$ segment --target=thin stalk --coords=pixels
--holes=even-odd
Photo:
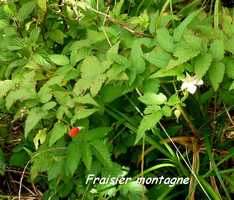
[[[202,190],[209,200],[211,200],[210,196],[208,194],[198,178],[196,174],[190,166],[180,151],[176,145],[173,141],[168,133],[162,124],[159,121],[159,124],[163,131],[170,140],[173,145],[180,156],[186,165],[189,169],[192,174],[201,188]]]
[[[219,10],[220,0],[216,0],[215,2],[214,13],[214,28],[217,29],[219,28]]]
[[[197,175],[199,171],[199,148],[196,140],[194,140],[193,143],[193,154],[192,169]],[[189,191],[189,199],[191,200],[195,200],[195,192],[197,183],[195,177],[196,176],[192,176],[190,180]]]

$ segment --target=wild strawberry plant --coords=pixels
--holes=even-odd
[[[69,0],[63,1],[47,0],[17,0],[13,1],[0,1],[0,114],[0,173],[2,182],[0,192],[3,198],[12,195],[25,196],[32,183],[36,197],[44,199],[212,199],[231,199],[234,185],[233,158],[233,134],[234,120],[233,116],[234,94],[234,9],[222,6],[231,4],[217,0],[209,3],[201,1],[151,1],[125,0],[115,1],[91,0],[83,1]],[[114,176],[151,176],[190,177],[190,185],[169,187],[165,185],[140,185],[133,181],[127,184],[119,185],[86,184],[86,177],[90,174],[103,177]],[[17,179],[16,187],[9,181],[8,176]]]

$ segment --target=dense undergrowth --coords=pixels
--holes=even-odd
[[[1,0],[0,5],[0,199],[28,199],[104,199],[164,200],[177,199],[210,199],[214,200],[223,199],[230,200],[234,192],[234,141],[234,10],[232,1],[208,1],[196,0],[192,1],[162,0],[122,0],[118,1],[88,0],[81,1],[71,0],[58,1],[54,0]],[[172,187],[162,184],[142,185],[132,181],[127,184],[119,185],[86,184],[86,178],[90,173],[101,177],[114,176],[138,177],[143,175],[147,177],[190,177],[190,185],[176,185]],[[73,127],[83,127],[76,136],[71,137],[67,134]]]

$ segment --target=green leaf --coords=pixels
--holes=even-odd
[[[133,182],[130,182],[126,184],[120,185],[120,192],[121,196],[123,196],[127,198],[125,199],[134,200],[132,199],[137,200],[147,200],[147,198],[145,194],[147,191],[147,190],[144,185],[140,184],[135,181],[131,181]]]
[[[33,11],[36,5],[36,2],[33,0],[31,1],[29,1],[23,4],[21,8],[19,9],[18,13],[18,17],[19,21],[23,22],[25,19],[30,18],[30,15]]]
[[[57,103],[53,101],[51,101],[47,103],[42,106],[42,110],[43,110],[47,111],[53,108],[57,105]]]
[[[162,112],[164,116],[169,117],[172,115],[172,109],[168,106],[167,105],[162,107]]]
[[[99,105],[90,95],[91,94],[86,94],[88,95],[76,97],[75,100],[77,103],[84,104],[88,104],[96,106],[100,106]]]
[[[161,68],[165,68],[168,64],[170,59],[172,58],[171,55],[162,49],[160,48],[154,48],[152,51],[144,55],[145,59],[152,64],[153,64],[158,67]]]
[[[102,86],[105,81],[106,77],[105,75],[100,75],[97,77],[96,78],[91,84],[90,87],[90,92],[93,97],[97,95],[100,90]]]
[[[44,151],[43,154],[40,150],[39,152],[41,153],[36,152],[39,154],[33,159],[33,164],[32,164],[30,173],[32,181],[33,180],[34,180],[38,174],[40,172],[44,172],[48,171],[48,170],[51,166],[52,165],[53,165],[54,160],[50,158],[53,158],[50,151]]]
[[[104,102],[106,103],[114,101],[116,99],[121,96],[125,94],[129,91],[129,89],[127,85],[116,84],[114,85],[108,85],[101,90],[101,97],[103,101]]]
[[[87,141],[96,141],[96,140],[104,138],[111,130],[111,128],[107,127],[100,127],[98,128],[93,129],[89,130],[86,134],[88,135],[86,138]]]
[[[76,169],[78,168],[81,158],[82,155],[80,149],[80,143],[76,141],[72,141],[68,146],[67,150],[67,154],[66,167],[69,171],[70,173],[68,174],[73,175]]]
[[[210,48],[209,50],[214,60],[219,61],[223,59],[224,57],[224,44],[222,40],[214,40],[211,44]]]
[[[40,121],[45,115],[46,114],[45,112],[40,109],[42,108],[36,107],[34,108],[32,108],[28,113],[27,120],[26,118],[25,125],[25,138],[27,138],[29,133],[32,131],[32,130]]]
[[[94,143],[94,140],[91,144],[94,150],[94,154],[101,163],[106,167],[111,167],[112,163],[110,158],[111,156],[106,144],[103,143],[105,142],[97,141],[97,139]]]
[[[98,57],[92,56],[87,57],[84,61],[83,60],[81,67],[80,65],[81,77],[85,79],[92,80],[96,78],[98,78],[96,77],[103,73],[105,69],[97,58]]]
[[[143,52],[141,48],[141,44],[139,40],[135,40],[132,45],[131,50],[130,60],[131,60],[133,70],[138,74],[139,73],[143,73],[145,70],[145,62],[143,58]]]
[[[173,52],[174,48],[173,39],[170,35],[167,29],[165,28],[161,28],[157,30],[157,39],[159,44],[161,48],[169,52]]]
[[[47,8],[47,0],[37,0],[37,1],[38,6],[43,10],[41,11],[46,12]]]
[[[194,49],[196,49],[202,51],[205,49],[206,50],[207,41],[202,39],[202,38],[195,35],[197,33],[192,32],[194,31],[189,30],[185,32],[183,36],[183,38],[189,46],[190,46]]]
[[[0,81],[0,89],[1,87],[0,92],[0,98],[1,98],[7,95],[7,94],[14,86],[14,82],[11,80],[3,80],[5,81]]]
[[[0,31],[4,29],[4,28],[8,26],[8,24],[7,20],[1,19],[0,20]]]
[[[55,30],[53,30],[50,32],[48,34],[50,38],[51,39],[59,44],[63,44],[64,42],[64,36],[65,36],[63,32],[61,30],[57,29]]]
[[[178,59],[171,59],[167,67],[167,69],[170,69],[175,67],[188,61],[199,54],[201,50],[193,48],[187,43],[183,41],[179,42],[181,43],[178,43],[176,48],[173,54],[173,56],[177,58]]]
[[[68,65],[69,64],[69,60],[67,56],[58,54],[51,54],[53,55],[49,55],[49,59],[54,63],[57,65]]]
[[[229,92],[231,90],[234,90],[234,81],[233,81],[229,88]]]
[[[167,101],[167,97],[163,94],[161,93],[157,94],[153,93],[147,93],[143,95],[144,96],[139,97],[139,100],[147,105],[160,105],[166,102]]]
[[[48,181],[50,181],[57,178],[59,175],[63,175],[64,171],[65,171],[64,166],[65,163],[63,159],[59,158],[58,159],[57,157],[58,161],[51,163],[51,165],[47,171],[48,171]]]
[[[226,65],[226,73],[228,77],[234,79],[234,59],[232,58],[228,59],[229,60],[225,63]]]
[[[36,43],[40,35],[40,33],[41,29],[39,27],[35,27],[30,33],[30,40],[34,43]]]
[[[158,93],[159,87],[160,87],[160,83],[158,79],[148,79],[144,81],[143,86],[144,93]]]
[[[233,55],[234,53],[234,37],[232,37],[228,40],[227,40],[224,42],[225,46],[225,50],[226,50],[232,53]]]
[[[208,70],[210,66],[212,61],[212,57],[211,55],[207,53],[208,54],[203,54],[197,57],[196,56],[194,63],[195,61],[194,70],[196,75],[198,79],[200,79],[205,75]]]
[[[175,41],[180,41],[184,32],[189,24],[191,23],[194,18],[198,15],[201,10],[197,10],[193,12],[181,22],[179,26],[177,26],[174,30],[174,36],[173,36]]]
[[[141,121],[139,126],[137,130],[136,141],[135,139],[135,144],[137,144],[140,139],[144,137],[145,131],[146,131],[154,127],[155,127],[155,126],[160,120],[162,116],[161,111],[157,110],[159,111],[154,111],[154,112],[148,115],[145,115]]]
[[[120,16],[122,7],[124,3],[124,0],[120,0],[119,2],[116,2],[114,8],[113,7],[112,12],[115,17],[119,17]]]
[[[223,79],[225,71],[225,65],[223,63],[219,62],[220,63],[213,63],[210,68],[208,73],[209,79],[212,85],[214,90],[217,91],[218,88]]]
[[[89,89],[92,82],[92,80],[86,79],[79,79],[76,83],[73,89],[73,91],[74,95],[80,96],[79,95],[83,94]]]
[[[79,146],[78,146],[82,156],[81,159],[82,160],[84,164],[88,171],[89,169],[90,171],[92,164],[92,154],[89,143],[80,143]]]
[[[75,115],[76,119],[83,119],[88,117],[94,113],[98,111],[98,109],[94,108],[87,109],[81,108],[79,110]]]
[[[50,146],[51,146],[55,143],[66,134],[67,134],[68,130],[68,126],[66,125],[61,122],[56,122],[50,134],[49,145]]]
[[[183,65],[180,65],[176,67],[170,69],[164,68],[166,69],[161,69],[156,72],[149,77],[152,78],[166,77],[173,76],[180,76],[182,75],[185,68],[185,64],[181,64]]]
[[[90,50],[85,48],[78,50],[76,49],[71,51],[71,53],[70,60],[72,65],[74,65],[78,62],[84,59],[90,55]]]

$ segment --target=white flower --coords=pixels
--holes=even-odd
[[[186,73],[186,77],[183,81],[183,82],[181,86],[181,90],[187,90],[189,93],[194,94],[197,88],[197,86],[203,85],[203,82],[200,78],[200,80],[195,77],[197,76],[193,76],[193,77]]]

